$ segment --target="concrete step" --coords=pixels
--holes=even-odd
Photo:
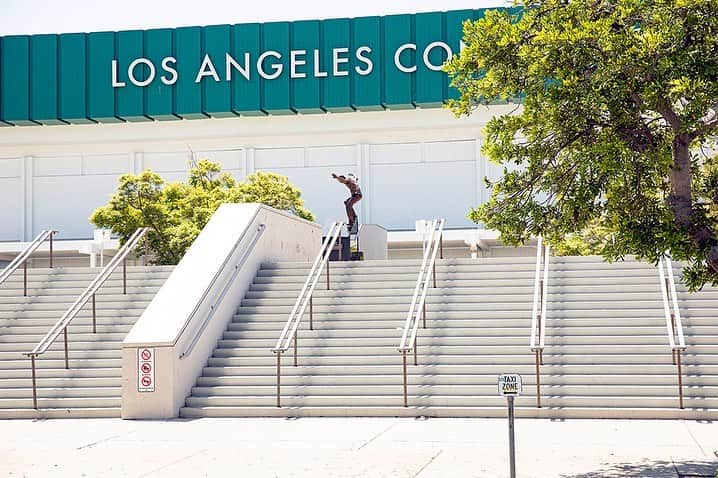
[[[33,298],[60,297],[71,297],[73,301],[86,289],[79,287],[75,288],[55,287],[47,287],[28,289],[28,296],[23,297],[23,288],[7,289],[0,285],[0,302],[6,303],[10,301],[19,300],[32,300]],[[155,294],[159,290],[160,286],[146,286],[141,283],[128,284],[127,290],[127,294]],[[106,282],[98,292],[97,295],[124,295],[124,290],[121,284],[117,286],[109,287]]]
[[[550,399],[556,397],[584,397],[588,395],[608,397],[622,396],[643,397],[649,399],[668,398],[673,399],[678,393],[677,385],[646,385],[636,386],[632,384],[588,384],[572,385],[561,384],[541,386],[542,398]],[[402,393],[402,377],[397,375],[395,383],[386,385],[369,382],[358,384],[344,384],[321,385],[316,384],[282,385],[281,392],[283,396],[307,397],[322,396],[361,398],[372,396],[384,396],[393,398]],[[418,384],[414,383],[407,386],[409,396],[418,397],[449,396],[464,397],[490,396],[496,393],[497,387],[496,383],[486,384]],[[193,398],[213,398],[276,397],[276,385],[271,385],[257,385],[193,387],[191,392]],[[704,386],[683,386],[684,398],[697,399],[718,399],[718,387]],[[521,396],[535,396],[535,387],[525,387]]]
[[[436,275],[437,285],[447,286],[452,282],[471,280],[476,281],[482,280],[523,281],[532,284],[536,272],[532,270],[519,271],[505,270],[506,271],[441,272],[437,271]],[[388,282],[386,283],[401,282],[417,283],[418,271],[414,276],[398,273],[368,274],[355,275],[349,272],[343,274],[339,271],[330,271],[330,285],[339,288],[338,284],[347,283]],[[601,271],[585,270],[562,270],[550,272],[550,283],[570,279],[594,279],[606,276]],[[295,283],[301,286],[306,278],[306,274],[289,275],[256,276],[255,284],[284,284]],[[658,287],[658,274],[656,269],[636,269],[624,270],[620,276],[614,276],[622,278],[624,282],[644,278],[655,281]],[[323,276],[320,280],[320,284],[325,284]]]
[[[551,365],[571,363],[578,364],[594,363],[605,364],[636,364],[647,365],[671,363],[671,355],[669,351],[656,354],[630,354],[554,355],[544,354],[544,362]],[[502,373],[501,367],[530,364],[534,364],[534,355],[529,352],[523,354],[479,355],[444,354],[431,356],[421,355],[423,349],[419,347],[419,363],[433,365],[467,364],[482,365],[496,364],[497,368],[496,373]],[[345,366],[356,365],[389,365],[401,362],[401,357],[398,352],[393,356],[388,348],[385,355],[302,355],[300,351],[299,362],[303,365],[341,365]],[[270,351],[265,355],[236,357],[232,356],[228,357],[214,356],[208,359],[208,365],[213,367],[234,366],[243,366],[276,365],[276,359]],[[684,353],[683,358],[685,364],[703,364],[718,365],[718,355],[702,355],[698,357]],[[292,358],[291,349],[283,357],[286,366],[290,366]]]
[[[38,399],[38,408],[120,408],[120,402],[119,393],[117,396],[110,396],[58,398],[46,398]],[[0,409],[11,409],[32,408],[32,393],[26,398],[0,398]]]
[[[121,369],[117,366],[104,368],[99,366],[95,367],[77,368],[77,364],[75,360],[70,361],[72,368],[65,370],[63,361],[55,361],[59,366],[53,368],[43,361],[38,360],[37,365],[38,365],[37,376],[38,384],[42,383],[46,380],[52,381],[54,379],[90,379],[113,378],[119,379],[121,375]],[[11,380],[31,380],[30,365],[30,361],[28,358],[26,362],[18,363],[16,361],[17,368],[4,369],[0,369],[0,381]]]
[[[614,396],[610,398],[611,405],[607,406],[606,397],[598,395],[579,395],[567,397],[542,396],[542,407],[563,407],[646,408],[667,408],[678,407],[678,396],[672,397]],[[401,406],[403,402],[401,387],[397,387],[397,393],[390,395],[357,395],[349,397],[338,395],[281,395],[281,405],[288,407],[321,406],[342,406],[346,407],[367,406]],[[426,395],[409,397],[409,403],[413,406],[452,406],[461,407],[474,406],[505,407],[506,400],[494,391],[485,395]],[[229,406],[275,406],[275,395],[264,396],[189,397],[186,402],[186,407]],[[687,408],[703,408],[718,409],[718,398],[698,398],[686,397],[683,402]],[[517,406],[535,406],[535,398],[529,395],[523,395],[516,398]]]
[[[78,369],[82,368],[86,369],[101,368],[99,369],[112,368],[120,370],[121,364],[121,360],[117,358],[82,357],[79,352],[72,351],[69,355],[69,364],[70,368]],[[0,377],[4,376],[2,371],[17,370],[31,370],[31,360],[20,355],[14,359],[0,360]],[[36,359],[36,367],[38,370],[51,369],[64,369],[65,365],[64,358],[64,354],[61,355],[62,358],[57,358],[49,357],[46,355]]]
[[[44,302],[39,301],[29,304],[23,304],[20,312],[14,304],[0,304],[0,319],[11,317],[18,314],[28,314],[38,312],[53,312],[62,314],[71,306],[74,301],[68,302]],[[100,297],[96,297],[96,309],[113,310],[111,309],[134,310],[144,310],[151,300],[136,299],[130,295],[120,300],[105,299]],[[85,306],[91,314],[92,303],[90,298]]]
[[[485,347],[489,350],[493,347],[526,348],[529,344],[529,340],[525,333],[512,336],[484,336],[478,335],[442,336],[440,330],[435,329],[431,331],[422,330],[419,334],[421,346],[450,347],[464,346],[477,347]],[[566,346],[584,346],[589,345],[599,347],[606,345],[627,347],[651,345],[661,347],[668,347],[667,333],[660,335],[616,336],[583,335],[577,336],[559,336],[553,335],[546,337],[546,350],[558,346],[560,351],[564,351]],[[389,329],[392,334],[355,337],[333,338],[320,333],[316,334],[311,331],[300,331],[299,338],[301,347],[324,348],[330,350],[334,347],[351,349],[358,346],[387,347],[398,347],[402,331]],[[225,338],[218,340],[217,349],[237,349],[244,348],[265,350],[274,347],[279,334],[274,334],[271,338],[253,339],[248,338],[230,339]],[[711,346],[716,343],[715,336],[711,335],[699,336],[690,335],[686,341],[689,346],[702,345]],[[0,344],[1,352],[4,344]]]
[[[467,406],[463,407],[429,406],[414,406],[404,407],[399,405],[385,406],[286,406],[279,408],[273,404],[264,406],[224,406],[184,407],[180,409],[180,416],[187,418],[212,417],[339,417],[343,416],[366,417],[462,417],[506,418],[506,404],[498,406]],[[714,420],[718,418],[718,411],[700,408],[680,410],[676,405],[664,408],[594,407],[561,406],[537,408],[530,403],[526,403],[517,406],[515,413],[518,418],[575,419],[613,419],[631,417],[635,419],[671,419]]]
[[[120,350],[122,345],[122,340],[106,340],[100,336],[94,341],[86,341],[68,340],[68,348],[71,352],[79,350],[87,351],[108,350]],[[23,353],[32,350],[39,341],[39,340],[32,343],[4,343],[0,344],[0,358],[9,356],[14,353]],[[47,350],[51,351],[64,351],[64,340],[62,336]]]
[[[651,355],[670,354],[670,349],[667,343],[662,345],[644,344],[620,344],[554,345],[544,350],[544,358],[562,357],[568,355],[594,356],[615,355]],[[485,355],[496,357],[506,355],[518,355],[531,352],[526,345],[508,345],[504,344],[482,345],[441,344],[433,345],[423,342],[420,337],[417,342],[419,354],[423,357],[438,357],[453,355],[475,356],[478,360]],[[400,340],[388,345],[355,344],[351,346],[336,346],[332,344],[313,346],[304,344],[300,336],[298,353],[299,357],[313,357],[328,356],[332,357],[349,356],[367,356],[396,355]],[[228,348],[221,346],[215,349],[214,357],[220,358],[241,357],[260,357],[266,355],[270,347],[251,347],[247,346]],[[682,354],[685,359],[699,355],[706,359],[718,359],[718,345],[695,345]],[[0,358],[5,355],[0,352]]]
[[[547,344],[552,341],[562,343],[569,337],[577,343],[584,341],[600,340],[604,343],[615,343],[635,341],[639,343],[645,341],[665,343],[667,335],[665,325],[652,325],[650,326],[636,326],[552,327],[546,336]],[[419,335],[427,340],[442,338],[472,338],[477,344],[501,341],[519,341],[515,344],[528,344],[529,334],[525,327],[446,327],[434,321],[429,333],[420,328]],[[366,338],[368,327],[327,329],[327,323],[320,324],[312,331],[308,331],[308,320],[301,325],[300,336],[305,341],[315,340],[349,339],[354,340]],[[237,341],[236,346],[240,346],[244,343],[251,345],[247,340],[265,340],[272,344],[278,339],[280,329],[226,331],[221,340]],[[715,337],[718,333],[718,326],[700,325],[690,327],[691,334],[685,338],[693,343],[715,343]],[[403,328],[397,327],[376,328],[371,327],[371,338],[389,338],[393,340],[400,336]],[[4,337],[0,337],[0,344]]]
[[[0,310],[8,310],[8,306],[13,306],[26,308],[36,304],[61,304],[66,307],[72,304],[78,297],[83,292],[79,290],[77,294],[67,295],[45,295],[22,297],[18,297],[11,301],[6,298],[0,299]],[[125,295],[120,292],[119,294],[110,294],[105,291],[101,291],[96,294],[95,300],[97,304],[118,303],[131,303],[135,301],[139,301],[149,303],[156,293],[152,292]]]
[[[121,410],[119,406],[105,407],[92,407],[66,408],[61,407],[57,408],[41,408],[38,410],[31,408],[31,402],[29,408],[16,408],[0,409],[0,419],[45,419],[68,418],[74,419],[79,418],[120,418]],[[43,400],[39,406],[44,406]]]
[[[99,386],[94,384],[90,387],[83,387],[75,385],[68,387],[59,387],[57,388],[49,387],[47,383],[43,383],[42,386],[38,386],[37,391],[37,395],[38,399],[61,399],[94,398],[105,398],[114,396],[121,397],[121,387],[117,385],[113,386]],[[21,399],[32,398],[32,387],[25,388],[16,388],[0,389],[0,400],[5,399]]]
[[[592,362],[578,363],[547,363],[540,367],[542,377],[561,377],[577,375],[596,376],[609,374],[631,378],[662,376],[676,376],[676,367],[669,360],[661,363],[637,364],[623,362],[611,363],[596,363]],[[305,361],[300,361],[297,367],[292,366],[290,357],[281,368],[282,377],[299,376],[335,376],[345,374],[383,376],[390,375],[399,376],[403,373],[401,359],[385,364],[356,364],[351,366],[326,364],[318,365],[309,364]],[[475,364],[437,364],[422,362],[415,366],[412,360],[408,360],[407,374],[411,375],[426,376],[461,375],[469,376],[482,375],[492,376],[495,381],[497,374],[504,372],[502,363]],[[276,360],[270,365],[226,365],[214,366],[210,363],[202,370],[202,377],[222,377],[226,376],[251,377],[267,377],[271,380],[276,380]],[[683,368],[684,376],[709,377],[718,376],[718,364],[686,364]],[[512,372],[531,378],[535,373],[535,361],[527,361],[522,364],[512,364]]]
[[[120,375],[114,375],[106,377],[98,376],[94,373],[88,377],[74,376],[49,378],[44,376],[37,381],[38,389],[93,388],[119,388],[121,385],[121,379]],[[0,394],[4,393],[4,391],[18,389],[31,389],[32,385],[32,378],[0,378]]]
[[[677,387],[677,377],[675,371],[671,374],[649,374],[638,376],[627,374],[561,374],[553,375],[547,372],[541,372],[541,387],[577,385],[596,387],[607,385],[640,386],[660,386]],[[388,385],[395,386],[404,382],[402,373],[388,374],[356,373],[352,370],[337,371],[336,375],[324,374],[288,375],[282,370],[281,387],[289,386],[302,387],[315,386]],[[494,373],[477,374],[472,373],[460,374],[443,373],[439,374],[421,374],[408,370],[408,384],[418,386],[452,385],[484,385],[496,387],[498,379]],[[276,387],[276,375],[241,375],[241,366],[236,372],[240,375],[201,376],[197,382],[197,387],[240,387],[245,394],[244,387],[261,386]],[[684,375],[683,383],[685,387],[718,386],[718,375]],[[523,387],[536,387],[535,374],[522,374]]]

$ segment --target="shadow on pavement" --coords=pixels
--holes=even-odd
[[[600,469],[590,472],[577,474],[561,475],[562,478],[676,478],[718,478],[718,462],[714,460],[712,461],[677,462],[669,461],[649,461],[634,463],[620,463],[607,465]]]

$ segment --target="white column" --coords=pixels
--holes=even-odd
[[[246,148],[245,153],[245,162],[244,166],[245,172],[245,177],[255,172],[255,148],[249,147],[251,148]]]
[[[140,174],[144,169],[144,156],[143,152],[135,152],[130,154],[129,158],[130,162],[130,166],[129,171],[134,174]]]
[[[33,213],[33,164],[34,160],[32,156],[27,156],[23,158],[23,193],[23,222],[22,233],[24,241],[31,241],[34,233],[33,228],[34,211]],[[56,227],[59,225],[53,225],[50,227]]]

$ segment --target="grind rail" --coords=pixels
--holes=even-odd
[[[62,332],[64,336],[64,348],[65,368],[69,370],[68,341],[68,326],[88,301],[92,298],[92,317],[93,333],[96,333],[96,310],[95,295],[98,290],[122,262],[123,266],[123,294],[127,294],[126,283],[126,258],[147,232],[149,228],[141,228],[136,230],[123,246],[79,297],[75,301],[36,346],[32,351],[23,354],[31,358],[33,398],[33,407],[37,410],[36,363],[36,358],[45,353]]]
[[[672,265],[671,258],[667,256],[659,259],[658,269],[666,324],[668,341],[671,351],[673,364],[677,366],[677,374],[679,398],[679,408],[684,410],[681,355],[686,348],[681,317]]]
[[[277,357],[276,386],[276,406],[281,408],[281,358],[283,353],[288,351],[293,341],[294,347],[294,366],[298,366],[298,328],[305,311],[309,306],[309,329],[313,331],[313,291],[326,265],[326,289],[330,290],[330,274],[329,257],[341,233],[344,222],[333,222],[330,227],[319,252],[305,281],[293,308],[275,346],[271,350]]]
[[[51,229],[49,230],[42,230],[25,248],[21,253],[14,258],[9,265],[5,267],[0,275],[0,285],[6,281],[21,265],[24,267],[23,276],[24,274],[24,296],[27,296],[27,262],[30,257],[45,241],[49,239],[49,267],[53,269],[53,236],[59,232]]]
[[[550,259],[550,249],[549,245],[543,243],[543,238],[539,235],[537,247],[533,302],[530,338],[530,350],[535,354],[536,382],[536,407],[541,409],[540,366],[544,364],[543,359],[543,353],[545,345],[546,316],[548,296],[549,265]]]
[[[441,249],[441,256],[443,260],[443,230],[445,219],[434,219],[431,224],[431,232],[428,239],[427,245],[424,249],[422,263],[405,323],[400,344],[398,350],[402,354],[403,366],[403,391],[404,407],[408,407],[408,400],[407,391],[408,387],[407,366],[407,352],[414,351],[414,366],[418,365],[417,350],[417,336],[419,322],[423,319],[423,328],[426,328],[426,297],[431,275],[433,275],[433,286],[436,287],[436,260],[437,252]]]

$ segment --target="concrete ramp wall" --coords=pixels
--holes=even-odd
[[[319,251],[322,235],[321,226],[260,204],[225,204],[218,209],[123,342],[122,359],[122,418],[169,418],[177,416],[197,378],[263,262],[292,261],[312,261]]]

